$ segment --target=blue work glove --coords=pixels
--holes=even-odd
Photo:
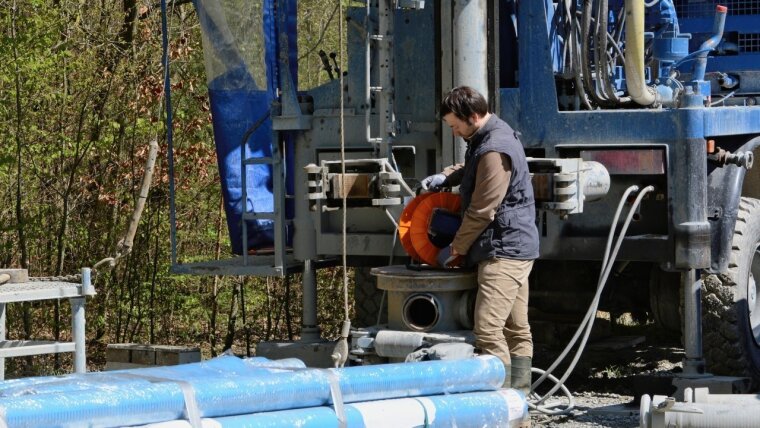
[[[441,173],[439,173],[427,177],[423,179],[420,183],[422,189],[427,190],[436,191],[441,189],[444,185],[446,181],[447,176]]]
[[[449,268],[458,267],[461,263],[462,259],[462,255],[451,255],[451,246],[447,246],[440,250],[437,256],[437,262],[439,267],[445,268]]]

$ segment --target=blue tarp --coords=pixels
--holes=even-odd
[[[248,129],[267,114],[280,86],[277,77],[278,33],[287,30],[290,55],[291,73],[295,81],[297,74],[296,14],[296,0],[264,0],[259,11],[254,5],[249,11],[228,8],[218,0],[194,0],[205,38],[204,50],[209,78],[208,84],[215,141],[225,209],[233,253],[242,254],[242,227],[243,197],[241,166],[241,141]],[[272,167],[264,164],[247,166],[247,212],[270,213],[274,210]],[[249,137],[245,146],[245,157],[271,157],[273,138],[271,119],[267,118]],[[274,222],[270,220],[248,220],[248,248],[258,249],[271,246],[274,239]],[[282,133],[285,144],[286,157],[291,163],[286,166],[286,188],[289,195],[293,192],[292,165],[292,136]],[[246,14],[256,15],[252,25],[239,25],[252,17]],[[286,206],[286,216],[292,219],[292,206]],[[283,28],[276,13],[282,14],[286,23]],[[259,76],[259,83],[254,76]]]

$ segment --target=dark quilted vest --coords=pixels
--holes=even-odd
[[[495,151],[506,155],[511,159],[512,171],[510,183],[505,197],[498,208],[494,219],[479,237],[475,241],[470,248],[467,255],[468,262],[473,265],[491,258],[500,258],[524,260],[532,260],[538,257],[539,240],[535,219],[535,201],[527,163],[523,148],[514,130],[493,113],[490,119],[478,130],[469,142],[465,160],[464,171],[460,186],[462,201],[462,211],[466,210],[471,201],[476,179],[476,171],[480,156],[488,152]]]

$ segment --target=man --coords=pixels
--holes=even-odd
[[[535,202],[524,150],[514,130],[494,114],[488,112],[488,106],[484,96],[468,86],[453,88],[441,103],[441,115],[456,136],[462,136],[468,144],[464,163],[448,167],[441,173],[425,178],[421,187],[432,190],[459,185],[462,202],[463,221],[450,247],[450,260],[464,254],[468,263],[477,266],[478,289],[475,306],[474,323],[476,346],[481,352],[499,357],[505,365],[507,376],[504,386],[528,392],[531,384],[532,337],[527,317],[528,309],[528,277],[534,261],[538,256],[538,234],[535,222]]]

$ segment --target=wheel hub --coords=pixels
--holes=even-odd
[[[760,278],[760,245],[758,245],[753,252],[753,256],[750,267],[749,276],[747,283],[747,300],[750,322],[750,326],[753,332],[755,343],[760,347],[760,309],[758,306],[759,303],[757,298],[758,290],[758,285],[755,279],[756,277]]]

